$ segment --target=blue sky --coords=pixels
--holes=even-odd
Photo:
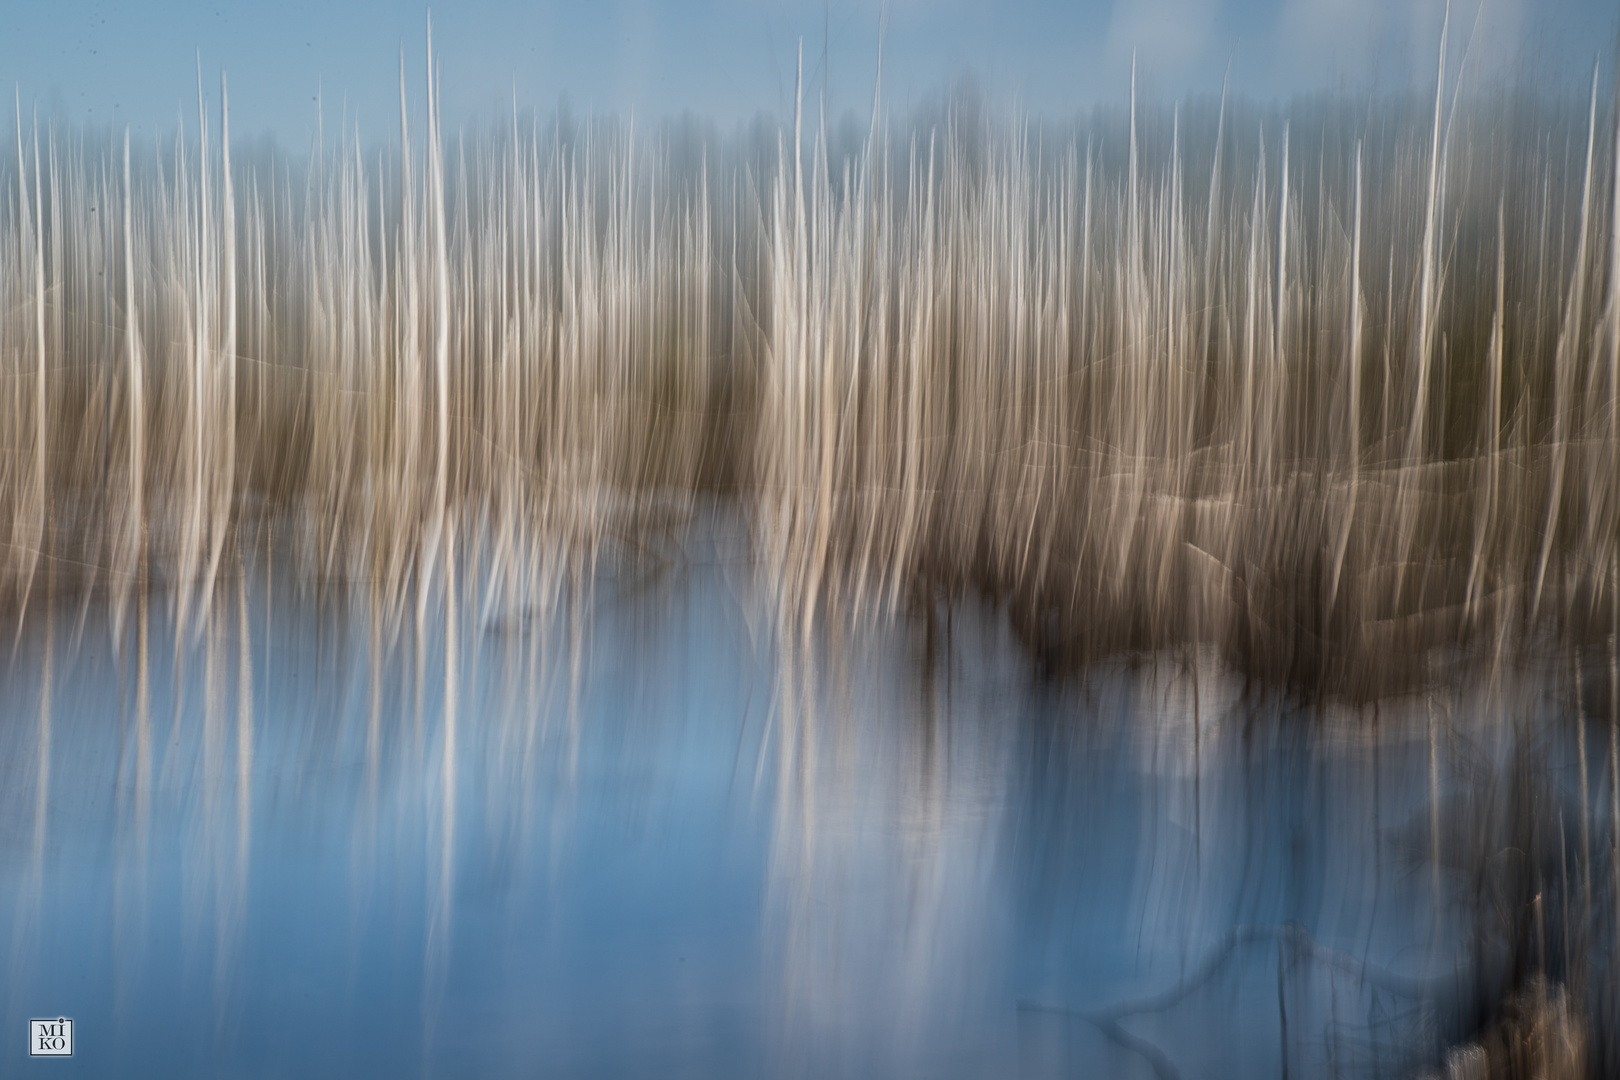
[[[886,97],[901,108],[969,71],[990,95],[1047,115],[1126,95],[1133,50],[1144,91],[1161,96],[1217,90],[1229,59],[1236,90],[1268,98],[1301,90],[1431,83],[1444,0],[1118,0],[1000,3],[989,0],[889,0],[884,50]],[[346,112],[368,139],[397,131],[399,50],[404,44],[410,99],[421,102],[427,5],[397,0],[288,0],[278,5],[162,0],[138,5],[66,0],[56,3],[12,3],[0,10],[0,77],[18,87],[24,107],[151,133],[173,131],[182,110],[195,123],[197,54],[210,98],[217,98],[218,72],[229,72],[234,132],[273,135],[286,146],[303,146],[314,135],[319,94],[329,136]],[[802,36],[810,91],[819,94],[825,70],[832,109],[865,109],[870,100],[882,6],[875,0],[699,0],[678,4],[631,0],[466,0],[434,12],[445,115],[450,124],[508,112],[514,87],[520,104],[550,111],[565,92],[576,112],[634,109],[639,117],[691,110],[728,122],[791,106],[795,49]],[[1544,77],[1584,81],[1599,58],[1608,73],[1614,64],[1618,7],[1612,0],[1487,0],[1482,15],[1477,0],[1454,0],[1455,41],[1473,37],[1470,65],[1476,74],[1527,66]]]

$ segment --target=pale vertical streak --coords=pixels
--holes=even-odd
[[[39,890],[42,884],[47,843],[53,740],[54,625],[53,598],[51,594],[51,567],[46,564],[46,592],[43,635],[43,654],[40,672],[40,684],[37,723],[36,781],[32,862],[35,889]],[[36,891],[35,902],[39,899]]]
[[[1533,621],[1538,613],[1562,501],[1562,493],[1569,441],[1569,422],[1572,370],[1578,355],[1586,287],[1587,256],[1598,79],[1598,71],[1594,66],[1580,217],[1573,274],[1555,350],[1553,429],[1551,440],[1552,470],[1548,488],[1544,530],[1536,565],[1530,615]]]
[[[44,552],[47,513],[46,504],[46,483],[47,423],[47,354],[45,332],[44,208],[41,185],[37,122],[36,116],[33,130],[34,216],[33,222],[34,256],[34,298],[36,361],[33,480],[29,501],[28,572],[18,621],[25,615],[35,570]],[[19,119],[19,162],[20,166],[20,123]]]
[[[1421,456],[1427,403],[1428,377],[1434,341],[1433,310],[1436,303],[1437,243],[1438,218],[1443,195],[1440,159],[1441,120],[1450,4],[1448,0],[1441,34],[1425,208],[1420,287],[1416,394],[1406,456],[1407,463],[1413,463]]]
[[[1360,278],[1363,202],[1362,179],[1362,146],[1358,140],[1356,149],[1352,248],[1350,274],[1350,339],[1346,363],[1346,465],[1349,477],[1329,588],[1328,605],[1330,611],[1337,598],[1339,583],[1356,508],[1359,490],[1359,470],[1360,388],[1363,321]]]
[[[1601,331],[1607,354],[1608,400],[1606,404],[1606,436],[1608,444],[1607,482],[1598,484],[1593,506],[1587,514],[1582,538],[1583,558],[1596,565],[1605,537],[1613,538],[1620,523],[1620,492],[1616,491],[1616,477],[1620,477],[1620,84],[1616,85],[1614,141],[1609,232],[1609,268]],[[1588,385],[1596,381],[1598,350],[1594,348],[1594,362]],[[1620,603],[1620,582],[1614,582],[1616,600]]]
[[[248,611],[248,594],[245,569],[238,569],[238,657],[236,743],[237,833],[236,870],[238,902],[245,904],[247,880],[250,862],[252,827],[253,768],[255,748],[254,717],[254,691]]]
[[[1610,638],[1610,687],[1609,762],[1611,838],[1610,851],[1616,909],[1614,927],[1617,937],[1616,951],[1620,954],[1620,548],[1615,545],[1612,523],[1607,534],[1611,539],[1609,570],[1611,608],[1614,613],[1614,626]],[[1614,171],[1611,176],[1612,192],[1610,232],[1611,254],[1608,309],[1609,357],[1609,377],[1610,499],[1615,499],[1614,478],[1620,475],[1620,91],[1617,91]],[[1611,503],[1611,524],[1620,513]]]
[[[420,431],[420,376],[417,356],[419,327],[418,306],[420,285],[416,252],[417,243],[408,121],[403,44],[400,53],[400,241],[397,245],[400,285],[396,289],[397,321],[401,333],[395,356],[401,387],[396,408],[400,448],[396,453],[387,488],[393,511],[391,524],[395,539],[390,549],[387,596],[391,608],[403,604],[407,550],[420,534],[419,508],[413,483],[419,455]],[[422,618],[418,604],[417,651],[421,652]],[[420,663],[414,669],[420,682]]]
[[[1620,81],[1617,81],[1617,98],[1615,107],[1614,162],[1611,178],[1610,264],[1607,315],[1609,378],[1609,434],[1610,446],[1609,475],[1611,479],[1609,494],[1608,536],[1613,537],[1620,510],[1615,501],[1614,478],[1620,477]],[[1620,583],[1612,575],[1615,603],[1620,607]]]
[[[1620,438],[1620,415],[1613,411],[1620,402],[1620,83],[1617,83],[1615,111],[1614,158],[1611,179],[1610,264],[1607,310],[1611,405],[1611,439]]]
[[[1418,338],[1416,344],[1415,391],[1406,447],[1396,487],[1396,509],[1398,524],[1394,535],[1396,571],[1393,577],[1392,609],[1397,611],[1410,551],[1414,509],[1408,487],[1423,457],[1429,376],[1435,338],[1434,311],[1437,301],[1437,256],[1439,219],[1444,192],[1441,164],[1441,122],[1450,4],[1448,0],[1441,34],[1426,193],[1419,290]]]
[[[177,652],[184,647],[191,604],[196,595],[203,544],[209,542],[206,487],[210,478],[206,467],[211,355],[211,335],[209,293],[211,286],[211,267],[208,123],[204,102],[199,54],[197,73],[199,121],[198,191],[196,217],[197,243],[193,284],[193,342],[189,385],[190,396],[187,429],[190,436],[189,502],[184,523],[179,587],[176,592],[177,608],[175,645]],[[206,620],[209,596],[201,595],[199,619]]]
[[[222,115],[222,211],[221,240],[223,247],[223,281],[221,291],[224,304],[224,323],[220,343],[225,379],[223,399],[211,403],[221,411],[224,428],[218,448],[223,460],[214,474],[210,537],[211,551],[204,585],[205,611],[211,603],[218,567],[222,556],[235,486],[236,428],[235,422],[237,369],[235,271],[235,222],[226,76],[221,72]],[[205,183],[204,220],[209,212]],[[199,98],[201,86],[199,71]]]
[[[1266,398],[1261,416],[1265,436],[1262,448],[1265,487],[1270,487],[1273,466],[1277,464],[1277,429],[1280,423],[1279,386],[1286,383],[1287,373],[1284,369],[1287,347],[1287,291],[1290,126],[1286,120],[1283,125],[1279,185],[1277,273],[1271,356],[1265,371]]]
[[[129,514],[126,556],[126,582],[120,591],[119,610],[140,571],[144,527],[143,486],[144,428],[144,382],[141,369],[135,301],[133,238],[133,204],[131,182],[129,132],[127,126],[124,141],[123,240],[124,244],[126,389],[129,462]]]
[[[1484,552],[1495,517],[1500,479],[1500,441],[1505,295],[1505,233],[1504,200],[1498,200],[1498,251],[1494,316],[1487,356],[1487,373],[1488,391],[1484,426],[1488,441],[1484,449],[1486,456],[1486,476],[1484,501],[1476,520],[1476,533],[1465,598],[1465,616],[1472,622],[1480,591]]]
[[[1205,293],[1200,340],[1201,361],[1208,362],[1211,347],[1210,324],[1215,308],[1215,264],[1218,250],[1216,213],[1221,189],[1221,169],[1224,145],[1224,128],[1230,72],[1229,66],[1223,81],[1207,207],[1203,288]],[[1358,178],[1359,174],[1359,148],[1358,144]],[[1088,174],[1089,170],[1089,152],[1088,148]]]
[[[199,612],[198,632],[202,637],[203,662],[202,739],[202,806],[200,872],[197,876],[199,893],[205,885],[212,885],[213,945],[213,993],[216,1028],[223,1024],[225,1003],[228,999],[228,974],[231,939],[231,904],[228,892],[232,880],[221,871],[225,823],[221,820],[224,809],[224,747],[221,726],[223,698],[220,652],[221,626],[206,608]]]
[[[1283,127],[1279,186],[1278,235],[1278,257],[1274,322],[1273,369],[1280,378],[1283,374],[1281,368],[1285,361],[1287,348],[1287,295],[1289,174],[1290,126],[1285,120]]]
[[[432,239],[435,279],[435,314],[434,363],[436,382],[436,472],[433,515],[433,547],[437,548],[443,541],[448,493],[449,461],[449,331],[447,235],[445,222],[443,169],[437,80],[433,62],[431,19],[429,15],[428,27],[429,135],[429,177],[433,235]],[[451,600],[447,589],[446,601]]]
[[[788,352],[791,376],[788,386],[794,418],[794,439],[792,465],[787,478],[789,486],[789,539],[793,593],[791,602],[803,603],[804,557],[802,531],[804,470],[806,466],[808,429],[809,295],[808,244],[802,161],[802,38],[798,45],[794,124],[793,285],[793,301]],[[813,613],[806,606],[804,631],[808,633]]]
[[[26,171],[20,115],[20,93],[14,90],[15,126],[17,165],[17,232],[16,271],[21,293],[20,304],[26,305],[26,273],[30,208],[26,184]],[[26,329],[23,334],[22,355],[16,357],[12,371],[16,378],[8,381],[10,410],[6,444],[8,458],[20,459],[23,449],[21,438],[24,407],[21,375],[26,357]],[[13,486],[15,482],[9,469],[5,473],[6,489],[12,511],[8,538],[11,542],[5,564],[8,574],[18,574],[27,564],[28,554],[25,545],[19,544],[19,531],[23,527],[17,501],[18,495]],[[17,634],[21,633],[23,612],[19,612]],[[4,329],[5,321],[0,318],[0,330]]]
[[[1136,54],[1133,48],[1130,81],[1128,166],[1128,203],[1127,224],[1130,249],[1134,249],[1138,236],[1138,165],[1136,77]]]
[[[458,748],[458,646],[458,622],[460,606],[454,596],[456,572],[454,547],[455,531],[451,530],[445,536],[445,597],[443,723],[443,756],[441,764],[441,843],[436,920],[441,928],[440,947],[448,953],[453,891],[454,844],[455,839]]]
[[[139,862],[144,866],[149,805],[149,781],[151,770],[151,741],[149,699],[149,639],[144,494],[144,384],[135,297],[133,238],[133,203],[130,160],[129,131],[126,126],[124,142],[124,228],[126,345],[131,533],[129,540],[136,597],[136,754],[135,813]]]
[[[1239,393],[1240,410],[1238,421],[1238,490],[1245,496],[1249,496],[1257,466],[1256,457],[1262,453],[1255,436],[1258,390],[1257,359],[1262,281],[1260,264],[1265,196],[1265,160],[1262,128],[1259,161],[1249,222],[1249,247],[1245,278],[1245,302],[1241,351],[1242,378]]]

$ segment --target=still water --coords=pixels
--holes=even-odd
[[[160,590],[150,604],[143,679],[133,611],[116,631],[103,604],[61,598],[20,628],[0,682],[0,954],[6,958],[0,1072],[65,1077],[1267,1077],[1408,1075],[1441,1061],[1488,963],[1474,906],[1480,860],[1449,856],[1458,844],[1506,845],[1497,778],[1559,710],[1557,695],[1499,685],[1439,689],[1420,700],[1306,714],[1233,678],[1206,652],[1124,658],[1063,686],[1040,682],[995,613],[960,601],[935,616],[784,633],[737,531],[716,526],[653,559],[563,585],[548,616],[482,588],[451,615],[405,611],[391,642],[361,591],[324,593],[267,563],[224,586],[207,620],[193,612],[177,649],[174,604]],[[1606,722],[1592,729],[1587,809],[1558,820],[1570,842],[1607,851]],[[27,1018],[73,1018],[72,1060],[28,1059]],[[1537,769],[1562,799],[1579,791],[1568,739],[1538,740]]]

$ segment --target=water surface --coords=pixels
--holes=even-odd
[[[23,627],[0,685],[0,939],[5,945],[5,1072],[105,1077],[688,1076],[697,1077],[1402,1076],[1439,1059],[1464,1022],[1483,959],[1474,862],[1433,858],[1436,839],[1492,835],[1491,784],[1531,742],[1554,790],[1574,795],[1568,739],[1527,738],[1559,711],[1556,698],[1504,686],[1448,688],[1377,710],[1306,712],[1228,677],[1211,652],[1121,658],[1063,686],[1039,679],[996,613],[959,601],[936,615],[784,634],[736,531],[714,525],[656,561],[602,570],[587,590],[567,585],[550,615],[482,596],[419,623],[407,612],[390,644],[364,593],[321,590],[263,562],[190,623],[177,650],[173,602],[160,590],[150,601],[144,684],[133,612],[115,635],[106,610],[64,595]],[[27,1017],[72,1016],[76,1056],[49,1064],[23,1056]],[[1603,803],[1606,725],[1592,729],[1589,808]],[[1594,810],[1586,843],[1607,846],[1607,825]]]

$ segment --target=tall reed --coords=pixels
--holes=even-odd
[[[693,120],[638,131],[615,120],[519,117],[451,137],[443,130],[430,45],[426,118],[408,114],[403,62],[398,152],[367,152],[353,132],[304,161],[232,152],[223,79],[217,133],[199,82],[199,131],[150,146],[18,117],[0,217],[0,507],[0,595],[20,618],[44,569],[111,604],[116,630],[143,580],[163,585],[181,625],[205,619],[225,561],[278,536],[319,580],[368,582],[395,631],[409,608],[425,620],[455,549],[478,563],[482,606],[546,611],[605,554],[644,551],[647,534],[718,494],[747,515],[787,628],[800,633],[829,615],[865,617],[973,588],[1001,601],[1041,665],[1055,672],[1116,651],[1209,641],[1249,675],[1311,692],[1363,698],[1415,683],[1452,646],[1494,665],[1551,642],[1601,640],[1614,632],[1620,467],[1620,140],[1595,83],[1584,108],[1506,90],[1455,95],[1442,78],[1433,99],[1320,97],[1269,110],[1225,98],[1103,111],[1064,126],[988,114],[969,93],[895,123],[875,99],[869,130],[829,133],[826,116],[724,136]]]

